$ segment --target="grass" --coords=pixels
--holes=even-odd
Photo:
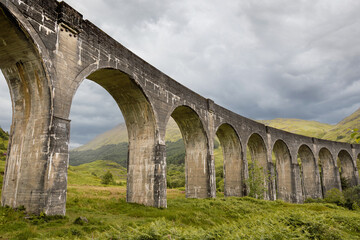
[[[67,212],[65,217],[29,216],[22,210],[15,210],[8,208],[0,207],[0,239],[360,239],[360,212],[347,210],[336,205],[320,203],[298,204],[292,204],[279,201],[271,201],[257,200],[249,197],[237,198],[233,197],[225,198],[219,193],[217,199],[185,199],[184,188],[178,189],[168,189],[168,209],[160,209],[134,204],[126,203],[126,186],[104,186],[94,180],[95,184],[89,184],[89,179],[95,177],[88,172],[98,170],[96,166],[86,166],[70,167],[67,206]],[[5,161],[0,161],[0,171],[4,171]],[[76,182],[73,176],[77,176],[84,181]],[[97,162],[98,166],[107,166],[102,162]],[[86,217],[88,222],[82,220],[78,217]]]

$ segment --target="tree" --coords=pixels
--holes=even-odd
[[[108,170],[105,175],[104,174],[101,178],[101,183],[107,185],[113,182],[114,181],[112,173]]]

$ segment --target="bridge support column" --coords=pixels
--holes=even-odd
[[[269,185],[268,189],[269,193],[268,194],[269,200],[275,201],[277,199],[276,182],[276,166],[272,163],[271,162],[267,164],[270,166],[268,168],[270,173],[269,174]],[[271,155],[270,156],[271,158]]]
[[[163,144],[158,144],[155,148],[155,161],[154,182],[154,207],[162,208],[166,208],[167,206],[167,199],[166,192],[167,188],[166,175],[166,146]]]
[[[293,177],[292,175],[293,187],[293,195],[292,202],[295,203],[303,203],[304,199],[303,198],[302,184],[301,177],[300,168],[299,164],[292,164],[292,171]]]

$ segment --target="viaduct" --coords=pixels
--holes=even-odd
[[[180,128],[186,148],[186,197],[191,198],[214,198],[216,194],[213,146],[215,135],[219,138],[223,150],[224,160],[225,196],[245,196],[250,188],[245,184],[249,174],[249,159],[262,169],[266,189],[264,198],[270,200],[281,199],[299,204],[307,198],[322,198],[328,189],[337,188],[341,190],[341,178],[347,179],[351,186],[359,184],[359,176],[355,161],[360,155],[360,146],[301,136],[269,127],[234,113],[201,96],[175,81],[149,64],[107,35],[64,2],[53,0],[0,0],[0,67],[6,79],[10,91],[13,111],[9,145],[0,204],[15,208],[24,205],[29,212],[37,214],[42,211],[50,215],[65,214],[67,183],[68,147],[70,132],[69,114],[73,97],[84,79],[92,80],[107,90],[117,103],[124,117],[129,135],[127,187],[127,201],[157,207],[166,207],[166,160],[165,133],[168,120],[171,116]],[[273,152],[276,159],[273,163]]]

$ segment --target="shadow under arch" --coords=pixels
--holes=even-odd
[[[257,168],[260,168],[261,172],[260,174],[262,178],[263,186],[263,198],[267,200],[272,199],[271,194],[271,176],[268,162],[267,157],[267,152],[264,140],[258,133],[253,133],[249,138],[247,144],[247,150],[246,152],[248,164],[249,177],[250,181],[254,181],[250,180],[256,176],[252,176],[254,175]],[[252,195],[252,190],[250,185],[250,195]]]
[[[175,108],[175,110],[171,113],[171,117],[175,120],[181,132],[185,147],[185,178],[186,198],[205,198],[212,197],[211,185],[210,183],[211,179],[210,174],[211,158],[209,151],[208,139],[201,120],[198,114],[190,107],[183,105]]]
[[[277,198],[285,201],[292,202],[296,202],[295,198],[296,192],[294,178],[293,173],[291,156],[288,147],[285,142],[281,140],[277,140],[273,147],[273,151],[275,156],[276,162],[276,178]]]
[[[128,133],[128,140],[129,144],[128,148],[127,171],[127,201],[147,205],[145,206],[166,207],[166,180],[164,174],[165,170],[162,166],[164,159],[156,156],[156,152],[161,152],[161,146],[157,144],[156,137],[156,121],[153,109],[148,99],[140,86],[128,75],[119,70],[110,68],[99,69],[91,73],[86,78],[96,83],[105,89],[113,98],[119,107],[124,118]]]
[[[49,157],[54,147],[50,134],[53,129],[52,108],[53,103],[51,89],[51,83],[43,58],[47,51],[41,48],[42,44],[31,25],[23,19],[17,19],[8,9],[16,10],[10,1],[6,6],[0,3],[0,66],[9,88],[12,104],[12,120],[2,193],[1,203],[15,208],[23,205],[28,212],[39,214],[42,210],[47,214],[65,214],[64,205],[66,197],[62,188],[66,183],[66,171],[56,171],[55,162],[49,162]],[[60,202],[60,207],[50,206],[55,202]],[[50,177],[58,179],[57,183],[49,181]]]
[[[242,149],[239,137],[234,128],[230,124],[224,123],[217,129],[216,134],[220,142],[221,147],[223,152],[223,157],[224,163],[223,167],[224,175],[224,196],[243,196],[244,184],[244,169],[242,157]]]
[[[323,196],[325,197],[327,191],[331,190],[332,188],[336,188],[340,190],[341,190],[341,186],[339,174],[338,170],[335,164],[335,162],[331,153],[327,148],[321,148],[319,152],[319,159],[320,171],[322,186]]]
[[[298,158],[300,158],[301,162],[301,176],[302,184],[304,199],[309,198],[322,198],[321,182],[320,177],[319,170],[313,153],[310,148],[306,145],[301,145],[298,151]]]
[[[340,174],[341,183],[342,187],[343,190],[349,187],[352,187],[357,185],[357,178],[355,174],[356,173],[355,168],[355,166],[351,156],[346,150],[341,150],[338,155],[338,166]]]

